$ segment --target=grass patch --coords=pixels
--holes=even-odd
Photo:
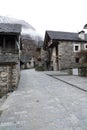
[[[35,66],[35,70],[38,71],[44,71],[44,67],[42,66]]]

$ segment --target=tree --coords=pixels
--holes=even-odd
[[[87,66],[87,50],[81,50],[81,51],[77,53],[77,55],[80,60],[80,64],[84,66]]]
[[[81,51],[77,53],[77,57],[79,58],[81,68],[80,66],[79,70],[79,75],[82,76],[87,76],[87,50],[81,50]]]

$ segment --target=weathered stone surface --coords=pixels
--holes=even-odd
[[[0,24],[0,33],[1,31],[0,36],[1,41],[0,44],[1,42],[0,47],[0,89],[2,93],[6,93],[11,89],[13,80],[14,79],[15,85],[17,85],[17,81],[19,80],[17,80],[20,73],[20,67],[17,66],[21,65],[18,63],[20,62],[19,59],[20,43],[20,39],[21,25],[13,24],[2,24],[4,23]],[[17,78],[14,78],[15,76]],[[16,35],[13,35],[14,34]]]
[[[75,60],[76,53],[73,51],[73,47],[75,43],[76,45],[76,42],[60,42],[59,47],[59,54],[60,58],[59,62],[60,66],[60,69],[64,69],[78,67],[79,65],[79,63],[76,63]],[[79,44],[81,44],[80,42]]]
[[[2,78],[5,78],[7,76],[7,72],[2,72],[1,75]]]
[[[1,54],[0,57],[0,62],[4,63],[5,62],[10,62],[8,63],[16,62],[14,63],[18,62],[18,55],[16,54],[14,55],[13,53],[12,55],[6,54],[7,55]],[[5,66],[4,69],[7,69]]]
[[[2,65],[4,66],[0,65],[0,93],[3,93],[0,95],[4,95],[3,94],[8,92],[10,88],[10,84],[12,87],[12,88],[16,88],[18,83],[19,77],[20,72],[19,74],[20,70],[19,72],[18,67],[19,69],[18,65],[19,64],[15,65],[11,66],[13,65]]]

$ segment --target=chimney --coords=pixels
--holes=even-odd
[[[85,40],[85,31],[81,30],[83,31],[78,32],[78,36],[81,40]]]
[[[87,24],[85,24],[83,28],[86,29],[87,29]]]

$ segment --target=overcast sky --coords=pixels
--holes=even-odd
[[[82,30],[84,25],[87,23],[87,0],[0,0],[0,15],[3,16],[9,16],[15,18],[22,19],[24,20],[36,28],[36,29],[40,34],[44,35],[46,29],[47,30],[64,31],[77,32]]]

